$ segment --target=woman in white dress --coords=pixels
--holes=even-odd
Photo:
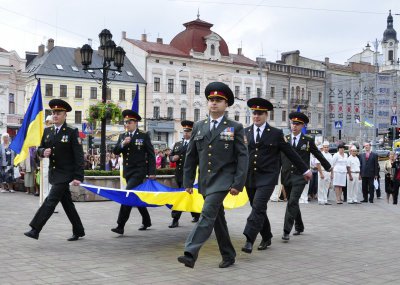
[[[340,144],[338,147],[338,152],[333,155],[332,161],[333,171],[331,172],[332,178],[332,183],[334,187],[336,195],[336,203],[339,204],[343,204],[342,195],[342,188],[346,186],[346,181],[347,167],[346,169],[347,161],[347,157],[348,157],[346,153],[344,153],[344,144]]]

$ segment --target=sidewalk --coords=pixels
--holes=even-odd
[[[249,205],[239,209],[227,211],[227,220],[232,240],[237,251],[236,265],[225,269],[219,269],[218,264],[221,260],[214,234],[202,249],[194,270],[186,268],[175,259],[183,253],[183,244],[192,226],[190,213],[183,214],[178,228],[169,230],[170,212],[166,207],[150,209],[153,226],[147,231],[137,231],[140,224],[139,213],[135,208],[125,229],[125,235],[120,237],[109,230],[116,225],[119,205],[112,202],[75,203],[85,227],[86,235],[82,240],[75,242],[65,241],[71,234],[71,226],[61,206],[57,206],[59,213],[53,215],[41,233],[38,241],[23,236],[38,206],[38,198],[22,193],[0,193],[0,284],[172,284],[375,284],[398,284],[400,261],[399,257],[400,217],[400,206],[385,203],[385,197],[372,204],[319,206],[314,202],[301,205],[305,229],[304,235],[291,237],[290,242],[286,244],[281,241],[284,214],[286,203],[269,203],[269,215],[274,236],[271,247],[264,251],[254,250],[251,255],[239,251],[245,240],[242,232],[250,209]],[[255,247],[260,243],[257,239]]]

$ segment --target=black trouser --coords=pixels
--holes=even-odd
[[[292,174],[289,179],[284,185],[288,196],[288,200],[285,214],[284,225],[284,232],[288,234],[290,233],[295,224],[295,230],[300,232],[304,232],[304,226],[299,205],[299,200],[306,184],[303,176],[301,175]]]
[[[363,199],[364,201],[368,201],[368,194],[370,195],[369,197],[369,201],[372,202],[373,202],[374,196],[374,190],[375,192],[374,183],[374,177],[362,177],[362,187]]]
[[[182,214],[182,211],[171,210],[171,216],[174,220],[175,221],[179,221],[180,218]],[[194,218],[199,219],[200,215],[200,213],[191,212],[191,216]],[[178,188],[182,188],[182,184],[184,184],[180,181],[176,181]]]
[[[71,197],[71,193],[69,187],[69,183],[63,183],[61,184],[56,184],[52,185],[50,192],[40,208],[39,208],[34,217],[30,223],[30,226],[40,232],[48,220],[52,215],[58,203],[61,202],[63,208],[66,214],[72,225],[73,235],[83,236],[85,234],[83,226],[80,218],[77,212]]]
[[[400,181],[395,179],[393,182],[392,194],[393,196],[393,204],[397,204],[398,200],[399,191]]]
[[[133,206],[121,205],[118,217],[117,224],[118,222],[118,227],[123,228],[128,220]],[[151,226],[151,219],[148,211],[146,207],[137,207],[142,217],[142,224],[147,227]],[[127,180],[127,184],[126,189],[132,189],[137,186],[143,183],[144,177],[137,177],[133,176],[135,177],[131,177]]]
[[[268,240],[272,238],[271,228],[269,220],[267,214],[267,204],[274,190],[274,185],[270,186],[263,186],[256,188],[246,188],[252,209],[247,221],[245,228],[243,232],[249,242],[254,243],[259,232],[263,240]]]
[[[214,229],[220,252],[224,260],[233,260],[236,256],[236,252],[231,242],[225,216],[223,202],[226,196],[230,192],[226,191],[223,191],[210,194],[204,197],[204,203],[201,215],[198,223],[194,227],[186,240],[184,252],[191,255],[196,261],[201,247],[208,239]]]
[[[310,181],[309,186],[308,195],[312,197],[314,197],[318,192],[318,171],[316,170],[312,170],[312,177]]]

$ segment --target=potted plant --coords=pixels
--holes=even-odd
[[[118,105],[112,102],[108,101],[104,104],[101,100],[98,103],[90,106],[88,112],[88,116],[87,121],[91,123],[104,118],[109,119],[114,123],[116,123],[122,120],[122,114],[121,110]]]

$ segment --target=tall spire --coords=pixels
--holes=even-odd
[[[394,28],[393,27],[393,17],[391,14],[391,10],[389,10],[389,14],[387,18],[387,27],[385,31],[384,30],[383,38],[383,42],[386,42],[391,39],[395,40],[397,43],[397,34]]]
[[[200,18],[199,9],[198,7],[197,19],[199,19]]]

